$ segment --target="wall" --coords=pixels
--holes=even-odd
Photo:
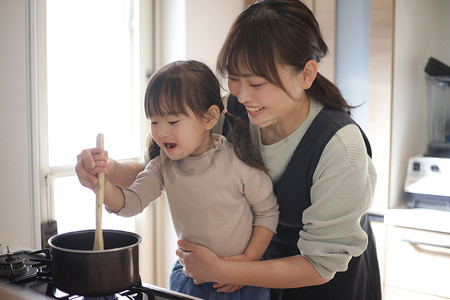
[[[178,0],[160,0],[156,2],[160,13],[158,22],[160,30],[157,30],[157,61],[160,66],[175,60],[189,59],[193,59],[201,61],[205,63],[214,70],[217,56],[229,30],[233,21],[241,11],[245,8],[243,0],[230,0],[226,1],[216,0],[198,0],[194,1]]]
[[[155,48],[156,55],[155,59],[157,68],[176,60],[193,59],[205,62],[214,72],[217,56],[233,21],[245,7],[243,0],[197,0],[193,1],[181,0],[155,0],[156,10],[156,42]],[[156,268],[161,271],[152,276],[144,274],[143,279],[150,278],[153,283],[168,288],[168,277],[175,261],[178,259],[175,254],[177,237],[174,231],[166,199],[161,199],[155,203],[154,208],[145,212],[150,217],[155,218],[158,229],[156,235],[157,244],[147,250],[156,252]]]
[[[214,70],[217,57],[228,32],[234,20],[244,8],[244,1],[240,0],[229,0],[225,1],[215,0],[197,0],[195,1],[187,1],[186,10],[186,57],[189,59],[196,59],[205,62]]]
[[[450,44],[448,36],[450,25],[449,13],[450,9],[450,2],[446,0],[396,0],[395,5],[395,28],[394,51],[392,118],[392,131],[390,199],[390,208],[405,207],[405,199],[403,189],[409,157],[424,154],[429,141],[428,132],[427,106],[424,69],[430,55],[450,66]]]
[[[36,178],[36,144],[33,144],[33,140],[36,135],[36,124],[33,88],[34,68],[30,62],[34,60],[34,52],[30,51],[34,38],[33,29],[29,24],[29,19],[34,19],[33,13],[34,9],[32,1],[22,0],[1,0],[0,5],[0,38],[1,42],[0,55],[0,139],[2,144],[0,151],[0,243],[35,248],[40,246],[39,233],[39,206],[37,202],[36,184],[34,183],[32,175]]]

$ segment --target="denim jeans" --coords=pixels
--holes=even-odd
[[[213,286],[214,283],[209,282],[198,285],[195,285],[192,278],[186,276],[183,272],[183,268],[177,260],[170,276],[170,289],[179,292],[204,299],[213,300],[266,300],[270,299],[270,293],[268,288],[245,286],[240,289],[230,293],[217,292],[217,290]]]

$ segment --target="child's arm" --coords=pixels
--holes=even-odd
[[[260,260],[267,248],[274,234],[272,231],[264,227],[256,225],[253,229],[252,237],[243,256],[248,260]]]
[[[272,231],[264,227],[256,225],[253,229],[252,237],[246,250],[244,254],[235,256],[222,258],[222,259],[227,260],[250,260],[257,261],[261,259],[271,240],[274,234]],[[242,285],[226,284],[220,283],[216,283],[212,286],[218,290],[218,292],[227,292],[229,293],[239,289],[243,286]]]
[[[116,161],[112,159],[108,159],[108,163],[112,164],[114,168],[114,172],[110,172],[105,178],[109,180],[115,184],[123,188],[127,188],[135,181],[138,174],[143,170],[143,166],[138,162],[133,160],[121,161]]]
[[[104,188],[104,204],[108,211],[116,213],[118,212],[124,207],[125,203],[125,198],[123,193],[121,189],[111,183],[109,180],[105,179]]]
[[[107,179],[115,184],[125,188],[129,187],[134,181],[139,172],[143,170],[141,164],[136,161],[124,161],[118,162],[108,157],[108,153],[101,148],[84,149],[77,157],[77,163],[75,167],[75,170],[79,180],[82,185],[91,189],[94,190],[97,183],[97,179],[96,175],[101,172],[105,172],[105,179]]]
[[[228,260],[251,260],[255,261],[261,259],[269,244],[274,234],[271,230],[261,226],[256,225],[253,227],[253,231],[251,239],[248,245],[246,251],[242,255],[238,255],[229,257],[224,257],[221,259]]]

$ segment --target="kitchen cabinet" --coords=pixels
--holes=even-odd
[[[424,299],[430,295],[430,297],[437,297],[450,298],[450,286],[448,283],[448,272],[450,269],[450,233],[445,233],[414,229],[396,226],[389,226],[387,233],[386,246],[386,262],[385,271],[386,276],[385,280],[388,287],[385,292],[385,300],[413,299],[420,296],[420,299]],[[399,296],[400,291],[404,291],[404,296]]]
[[[386,295],[384,299],[387,300],[444,300],[448,298],[437,297],[437,296],[423,294],[419,293],[409,292],[402,289],[397,289],[388,287],[384,290]]]

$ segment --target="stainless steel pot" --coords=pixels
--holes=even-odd
[[[74,294],[84,296],[99,296],[110,295],[129,288],[140,281],[139,275],[138,252],[138,245],[141,241],[141,237],[134,233],[112,230],[103,230],[104,240],[104,250],[98,251],[92,250],[93,246],[95,231],[93,229],[84,231],[72,232],[54,236],[49,239],[52,257],[52,275],[55,286],[59,289],[69,294]]]

